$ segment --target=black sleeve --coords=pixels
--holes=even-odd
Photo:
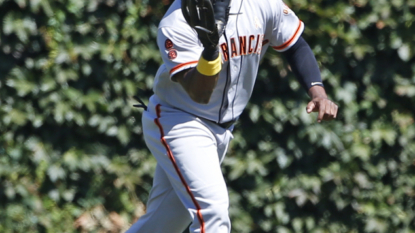
[[[313,53],[310,47],[306,41],[301,37],[300,37],[296,43],[290,48],[286,51],[282,52],[284,56],[287,60],[291,68],[298,80],[307,92],[311,87],[316,85],[323,86],[320,71],[317,62]]]

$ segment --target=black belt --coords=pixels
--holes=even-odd
[[[225,129],[227,129],[231,127],[237,120],[237,119],[232,120],[227,122],[219,123],[216,122],[205,118],[201,118],[203,119],[213,123]]]
[[[218,125],[223,128],[227,129],[231,127],[236,121],[237,120],[233,120],[231,121],[220,123],[215,123]]]

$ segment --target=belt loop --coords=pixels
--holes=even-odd
[[[137,104],[133,105],[133,107],[142,108],[146,111],[147,111],[147,106],[139,97],[135,95],[135,96],[132,97],[140,103],[141,104]]]

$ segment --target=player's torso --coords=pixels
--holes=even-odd
[[[209,104],[204,105],[193,102],[180,85],[171,81],[167,72],[166,67],[161,66],[157,75],[154,90],[157,96],[171,106],[176,107],[195,115],[214,121],[222,123],[238,118],[245,107],[252,93],[260,61],[268,46],[269,37],[272,31],[272,23],[267,21],[269,17],[266,4],[270,4],[268,0],[263,1],[251,0],[232,0],[230,14],[226,30],[219,43],[223,61],[222,71],[220,73],[218,82],[212,94]],[[180,1],[176,0],[175,5],[176,11],[180,11]],[[177,13],[177,18],[181,15]]]
[[[269,1],[244,0],[233,0],[229,19],[225,33],[219,44],[223,59],[223,69],[220,75],[219,85],[225,86],[225,90],[220,111],[225,120],[234,119],[238,117],[246,106],[253,90],[259,66],[260,61],[268,47],[267,38],[271,33],[272,29],[270,22],[267,21],[268,16],[265,4]]]

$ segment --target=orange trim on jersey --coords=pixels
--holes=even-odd
[[[299,20],[299,24],[293,36],[287,41],[281,45],[279,46],[274,46],[272,47],[276,50],[282,50],[288,47],[292,42],[298,35],[300,32],[300,30],[302,26],[302,22],[303,21]]]
[[[172,68],[169,73],[171,74],[177,70],[185,66],[190,65],[196,64],[199,62],[197,61],[190,61],[192,62],[188,62],[180,64]]]
[[[187,192],[191,198],[196,208],[197,214],[198,219],[200,223],[200,231],[201,233],[205,233],[205,225],[202,214],[201,213],[201,208],[199,204],[191,191],[178,166],[176,162],[172,152],[166,140],[165,139],[164,131],[159,119],[161,116],[161,108],[160,110],[161,105],[159,103],[156,107],[156,110],[157,118],[154,119],[155,124],[157,125],[160,131],[161,138],[160,139],[161,142],[165,148],[167,152],[167,154],[173,165],[183,185],[184,185]]]

